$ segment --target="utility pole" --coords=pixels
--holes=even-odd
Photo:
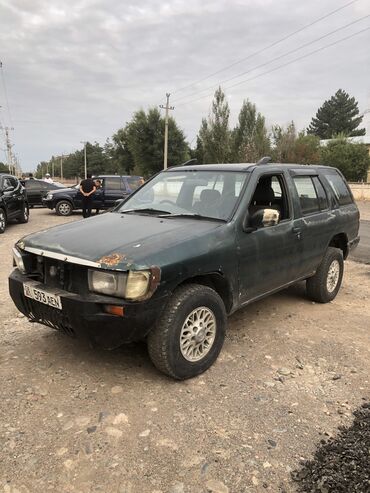
[[[169,110],[174,110],[174,106],[169,106],[169,103],[170,93],[166,93],[166,106],[161,105],[159,106],[161,109],[165,109],[165,125],[164,146],[164,169],[167,169],[168,146],[168,124]]]
[[[87,176],[87,158],[86,151],[87,141],[79,141],[84,144],[84,177],[86,180]]]
[[[15,167],[13,161],[13,156],[12,149],[13,145],[11,144],[9,134],[9,130],[13,130],[13,128],[6,127],[4,128],[5,132],[5,138],[7,153],[7,164],[9,169],[9,173],[11,174],[15,174]]]

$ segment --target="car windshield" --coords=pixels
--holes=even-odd
[[[231,215],[239,197],[248,173],[231,171],[217,171],[187,170],[183,170],[160,173],[124,202],[115,212],[121,212],[179,217],[202,217],[219,220],[227,220]]]

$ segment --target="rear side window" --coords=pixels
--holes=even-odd
[[[318,212],[320,209],[319,199],[311,176],[297,176],[293,178],[299,198],[302,214],[304,215],[316,212]]]
[[[350,192],[346,183],[340,174],[334,170],[325,170],[324,168],[323,173],[329,184],[337,200],[340,205],[346,205],[352,203],[352,198]]]
[[[120,190],[121,188],[121,179],[120,177],[114,178],[116,177],[107,177],[106,179],[105,177],[104,183],[105,189],[110,190]]]

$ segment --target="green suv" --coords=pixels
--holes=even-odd
[[[16,268],[9,277],[10,293],[18,309],[30,319],[108,349],[113,349],[126,342],[146,339],[151,360],[159,370],[176,379],[190,378],[207,370],[218,357],[224,341],[227,324],[227,316],[250,303],[305,279],[308,297],[324,304],[334,299],[341,285],[344,259],[358,242],[359,212],[344,178],[339,171],[332,167],[275,164],[262,162],[255,164],[216,164],[175,167],[159,173],[107,214],[59,226],[24,237],[14,246],[14,261]]]

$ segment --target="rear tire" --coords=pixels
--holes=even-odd
[[[148,337],[148,348],[150,357],[156,368],[167,375],[179,380],[191,378],[206,371],[216,360],[221,350],[224,341],[227,322],[226,310],[223,302],[219,295],[212,289],[206,286],[194,284],[180,286],[173,294]]]
[[[344,267],[343,255],[341,250],[333,247],[329,247],[326,252],[314,276],[310,278],[306,281],[306,289],[308,297],[312,300],[321,303],[327,303],[333,300],[336,296],[340,288],[342,280]]]
[[[0,208],[0,234],[4,233],[7,225],[7,221],[6,214],[4,210],[5,209]]]
[[[27,205],[25,204],[23,208],[22,212],[19,218],[18,217],[18,222],[22,224],[28,223],[29,219],[29,210]]]
[[[55,211],[56,209],[56,214],[60,216],[68,216],[72,214],[73,210],[72,204],[67,200],[61,200],[56,204]]]

